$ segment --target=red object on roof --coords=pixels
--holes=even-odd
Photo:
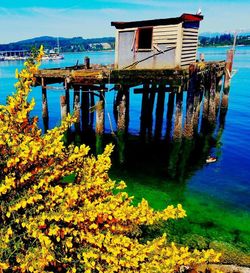
[[[188,21],[197,22],[195,21],[201,22],[199,21],[203,20],[203,16],[201,15],[187,14],[185,13],[181,15],[181,19],[182,18],[184,22]]]
[[[156,26],[159,25],[163,25],[178,24],[182,22],[197,22],[197,23],[204,19],[202,15],[191,14],[187,14],[185,13],[179,17],[160,19],[146,20],[142,21],[122,22],[111,22],[111,26],[115,26],[118,29],[130,28],[135,27]]]

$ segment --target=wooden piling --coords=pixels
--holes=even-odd
[[[198,64],[197,77],[197,86],[194,98],[194,119],[193,123],[194,133],[198,133],[199,126],[200,122],[200,112],[202,107],[202,115],[201,120],[202,122],[205,116],[207,118],[209,106],[209,91],[210,85],[208,84],[209,80],[208,70],[207,72],[205,68],[206,67],[205,60],[205,56],[202,52],[200,55],[200,60]]]
[[[123,95],[122,99],[119,104],[117,108],[118,116],[117,129],[118,145],[119,161],[122,165],[124,163],[125,159],[125,140],[126,122],[126,103],[125,99],[126,99],[125,95]]]
[[[175,94],[174,92],[170,92],[168,98],[167,112],[167,116],[166,133],[166,140],[170,141],[171,137],[172,128],[173,122],[172,123],[174,108],[174,104]]]
[[[61,120],[64,120],[67,115],[67,107],[66,100],[66,96],[60,96],[60,100],[61,112]]]
[[[42,116],[44,128],[44,133],[46,133],[48,129],[49,118],[48,111],[47,95],[46,84],[45,85],[44,80],[42,77]]]
[[[66,89],[65,92],[66,101],[67,109],[67,113],[70,113],[70,100],[69,89]]]
[[[153,85],[152,86],[150,94],[149,92],[148,105],[146,114],[147,118],[147,131],[148,129],[147,135],[148,141],[150,141],[152,140],[153,132],[153,112],[155,99],[155,95],[154,88],[157,86]]]
[[[203,105],[202,122],[202,126],[204,122],[208,120],[209,106],[210,87],[210,75],[208,71],[204,76],[204,94]]]
[[[81,99],[81,103],[82,119],[82,128],[84,132],[88,131],[89,127],[89,112],[90,104],[89,97],[89,93],[87,89],[87,88],[82,87],[82,91],[81,95],[82,95]]]
[[[76,120],[74,124],[75,130],[75,143],[76,145],[80,145],[82,141],[81,138],[81,132],[80,115],[80,86],[74,86],[74,100],[73,104],[74,114],[76,118]]]
[[[94,113],[92,110],[90,115],[90,106],[93,107],[94,107],[94,94],[89,92],[90,91],[89,87],[85,86],[82,86],[81,102],[82,124],[82,131],[86,133],[84,134],[87,135],[87,132],[90,131],[90,127],[93,127]],[[86,56],[84,59],[84,63],[85,69],[90,69],[90,58]],[[91,123],[90,120],[90,118],[91,119]],[[91,96],[91,100],[90,98]]]
[[[125,122],[126,108],[125,95],[123,95],[117,110],[118,110],[118,120],[117,127],[118,131],[120,131],[124,132],[125,130]]]
[[[101,101],[103,101],[103,105],[105,105],[105,93],[106,87],[105,89],[105,84],[100,84],[100,89],[99,96]]]
[[[221,105],[222,108],[227,108],[228,106],[228,99],[230,87],[231,78],[232,70],[233,61],[234,51],[232,48],[231,50],[227,51],[227,59],[225,69],[224,82],[223,93]]]
[[[103,103],[105,103],[101,100],[97,102],[96,107],[96,154],[101,154],[103,151],[103,142],[104,124],[104,110]]]
[[[64,83],[65,93],[66,99],[67,109],[67,113],[70,113],[70,98],[69,87],[69,83],[68,85],[69,80],[70,79],[66,78]]]
[[[143,88],[142,99],[141,109],[140,124],[140,136],[142,141],[144,141],[146,137],[147,125],[147,116],[148,98],[149,86],[148,84],[144,84]]]
[[[123,86],[121,85],[116,85],[115,88],[116,92],[117,91],[113,104],[113,113],[116,124],[117,124],[118,120],[118,112],[117,110],[121,100],[122,100],[123,92]]]
[[[201,124],[201,133],[204,135],[208,135],[207,139],[211,139],[211,135],[215,128],[215,121],[216,117],[215,113],[215,102],[214,104],[213,98],[215,91],[215,86],[216,82],[215,80],[211,81],[211,72],[210,70],[206,72],[205,79],[205,89],[203,103],[202,121]],[[213,101],[213,105],[212,105],[214,108],[211,108],[211,104],[212,100]],[[212,115],[211,114],[211,109],[214,111]]]
[[[73,106],[74,110],[74,114],[76,118],[76,122],[74,122],[79,124],[80,122],[80,90],[79,86],[74,86],[74,104]]]
[[[194,95],[196,91],[197,69],[196,65],[192,64],[189,67],[189,81],[187,93],[186,115],[186,118],[184,127],[183,136],[186,138],[192,138],[193,136],[193,120],[194,100]]]
[[[210,89],[209,100],[209,104],[208,121],[212,124],[214,124],[216,120],[216,111],[215,102],[216,84],[216,70],[215,66],[211,66],[210,71]]]
[[[86,69],[90,69],[90,58],[86,56],[84,59],[85,70]]]
[[[198,67],[197,74],[197,82],[195,91],[194,96],[194,105],[193,124],[193,129],[195,133],[198,133],[199,122],[200,118],[200,111],[203,97],[204,85],[204,76],[200,69]]]
[[[90,107],[91,109],[95,107],[95,102],[94,93],[92,92],[90,92]],[[90,114],[90,128],[93,128],[94,122],[94,111],[91,111]]]
[[[100,91],[99,93],[100,101],[102,101],[102,103],[103,111],[102,109],[103,115],[102,113],[103,117],[103,126],[102,124],[103,128],[103,132],[104,132],[105,122],[105,89],[106,91],[105,86],[105,84],[100,84]]]
[[[66,78],[64,82],[65,95],[60,97],[61,115],[61,120],[62,120],[69,114],[70,110],[70,101],[69,84],[69,78]],[[70,128],[69,128],[65,131],[64,136],[64,141],[66,145],[69,144],[71,134],[70,132]]]
[[[215,101],[215,105],[216,115],[217,113],[219,108],[220,102],[221,91],[222,83],[223,83],[222,80],[222,76],[220,77],[216,77],[216,86]]]
[[[182,87],[176,95],[176,105],[175,120],[173,136],[174,141],[182,138],[182,114],[183,96],[183,90]]]
[[[155,131],[155,135],[154,137],[156,141],[160,139],[162,135],[163,116],[164,110],[165,94],[164,85],[160,85],[159,87],[159,91],[157,95],[157,99],[156,114]]]
[[[124,85],[123,88],[123,93],[125,97],[125,136],[127,136],[128,132],[130,117],[129,113],[130,99],[130,86],[126,85]]]

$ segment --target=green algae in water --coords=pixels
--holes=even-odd
[[[176,221],[169,221],[161,226],[157,227],[153,227],[146,231],[144,235],[148,238],[150,238],[166,232],[170,241],[174,241],[178,243],[188,245],[192,248],[196,248],[201,249],[210,247],[210,243],[219,244],[226,243],[228,248],[232,247],[241,253],[245,253],[250,254],[250,234],[249,230],[250,222],[250,218],[248,212],[235,207],[223,200],[210,196],[205,190],[201,189],[191,191],[188,186],[190,179],[196,171],[204,167],[205,161],[212,147],[217,145],[217,140],[210,134],[205,134],[202,136],[198,136],[193,140],[184,140],[166,145],[159,144],[146,144],[132,143],[127,152],[128,156],[127,165],[122,168],[115,166],[112,169],[110,177],[116,180],[124,180],[127,184],[126,190],[130,195],[134,196],[133,203],[135,205],[145,198],[154,209],[159,210],[164,209],[168,205],[181,203],[187,213],[187,217]]]
[[[249,233],[250,220],[249,213],[235,209],[233,210],[231,206],[226,207],[218,200],[204,194],[198,193],[191,193],[182,188],[177,185],[170,184],[167,191],[162,191],[162,189],[152,186],[159,183],[156,178],[140,175],[130,177],[127,175],[121,177],[112,173],[111,177],[118,179],[122,178],[126,181],[127,185],[126,191],[132,196],[134,196],[133,204],[135,205],[140,202],[144,197],[155,210],[163,210],[167,205],[181,203],[187,213],[187,217],[176,221],[171,221],[161,227],[161,232],[167,232],[169,240],[188,245],[191,247],[201,249],[208,247],[211,242],[216,241],[226,242],[241,250],[241,251],[250,253],[250,231]],[[154,229],[154,234],[158,234]]]

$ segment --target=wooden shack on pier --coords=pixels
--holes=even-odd
[[[203,15],[183,14],[180,17],[142,21],[124,22],[112,22],[111,25],[116,27],[115,65],[115,68],[120,69],[128,68],[141,69],[172,69],[188,65],[196,60],[196,56],[198,43],[198,33],[200,21],[203,19]]]

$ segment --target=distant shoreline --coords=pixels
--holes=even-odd
[[[231,47],[234,45],[212,45],[200,46],[199,44],[198,48],[224,48]],[[250,45],[248,45],[236,45],[236,47],[246,47]]]
[[[61,53],[65,54],[72,53],[77,54],[80,53],[78,54],[85,52],[92,52],[90,53],[95,52],[112,52],[116,51],[113,49],[111,50],[88,50],[76,52],[70,51],[61,51]]]

